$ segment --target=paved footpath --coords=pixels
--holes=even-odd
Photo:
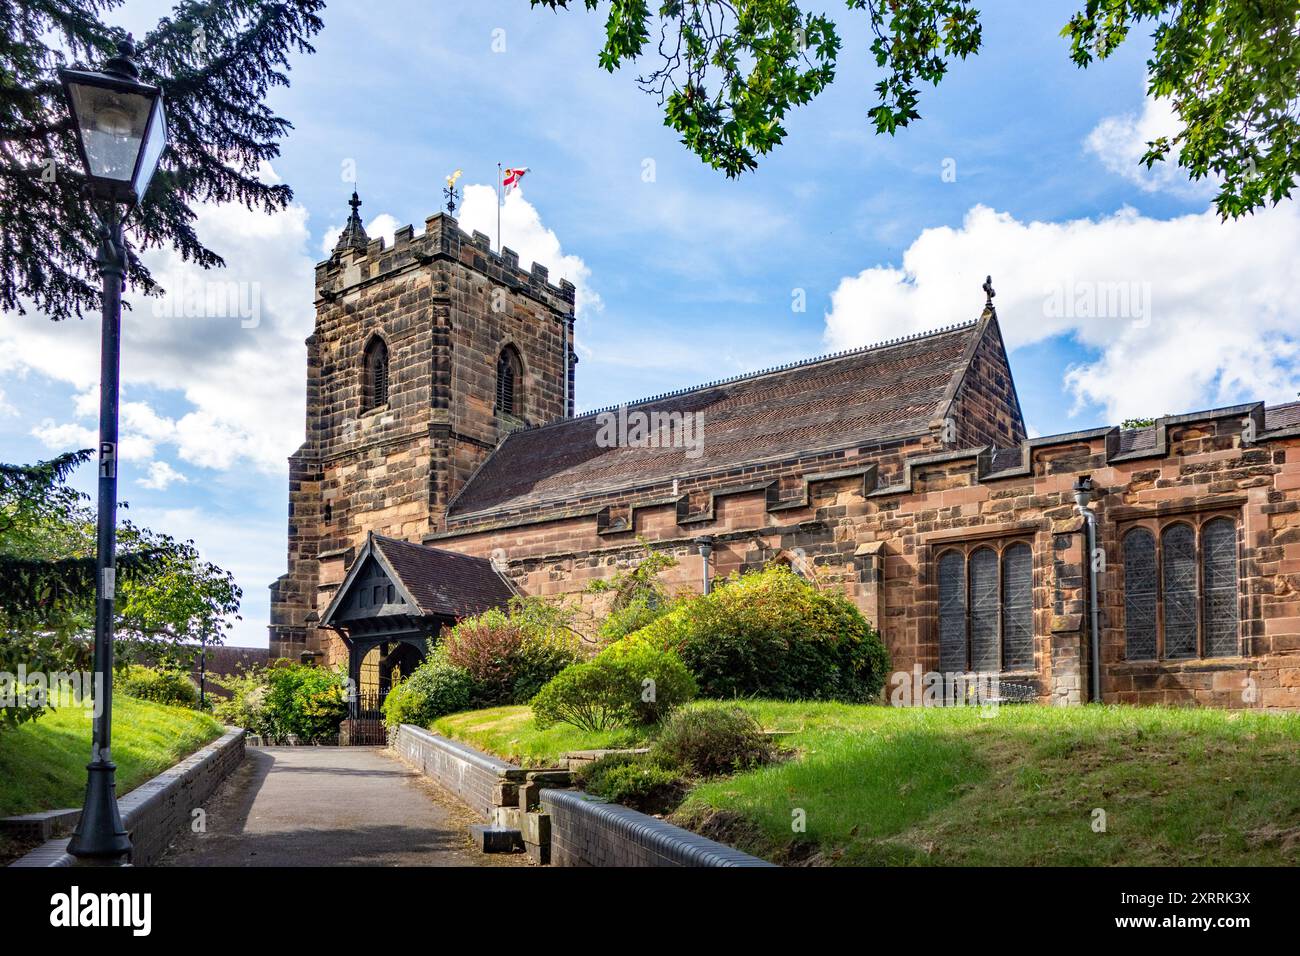
[[[205,833],[185,833],[157,864],[161,866],[462,866],[527,865],[523,855],[483,855],[474,851],[466,829],[477,817],[453,796],[379,747],[249,747],[244,762],[207,802]]]

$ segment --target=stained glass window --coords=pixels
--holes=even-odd
[[[1033,596],[1032,591],[1033,581],[1032,552],[1027,544],[1014,544],[1003,552],[1002,563],[1003,670],[1018,669],[1033,666]]]
[[[1190,525],[1178,523],[1167,528],[1163,534],[1162,553],[1162,582],[1164,617],[1164,656],[1168,658],[1184,658],[1196,656],[1198,651],[1198,612],[1195,534]]]
[[[1125,593],[1125,655],[1127,660],[1149,660],[1157,657],[1157,626],[1156,607],[1157,597],[1155,539],[1151,532],[1143,528],[1131,530],[1124,538],[1123,546]]]
[[[948,551],[941,556],[938,563],[939,603],[939,669],[944,672],[965,672],[967,664],[965,556],[959,551]]]
[[[998,671],[1000,667],[998,559],[996,552],[989,548],[981,548],[972,554],[970,560],[970,613],[971,669],[975,671]]]
[[[1235,523],[1227,518],[1214,518],[1202,527],[1204,626],[1205,656],[1234,656],[1239,653],[1238,624],[1237,536]]]

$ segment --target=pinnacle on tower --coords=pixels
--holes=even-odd
[[[338,254],[348,249],[364,250],[370,241],[359,216],[359,209],[362,203],[355,190],[349,202],[352,211],[335,247],[334,253]]]

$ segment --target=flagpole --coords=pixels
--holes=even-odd
[[[502,164],[498,162],[498,186],[497,191],[498,195],[497,236],[497,251],[501,252],[501,215],[502,197],[501,193],[502,187]]]

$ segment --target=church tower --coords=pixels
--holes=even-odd
[[[395,231],[393,246],[368,238],[359,215],[360,199],[353,193],[350,218],[330,258],[315,268],[315,330],[307,340],[306,441],[290,459],[287,572],[272,585],[271,656],[293,657],[318,647],[314,626],[370,532],[414,542],[441,528],[448,503],[509,430],[571,416],[574,405],[574,286],[566,281],[551,285],[544,265],[521,270],[517,254],[506,247],[495,253],[484,233],[465,234],[448,214],[430,217],[421,236],[409,225]]]

